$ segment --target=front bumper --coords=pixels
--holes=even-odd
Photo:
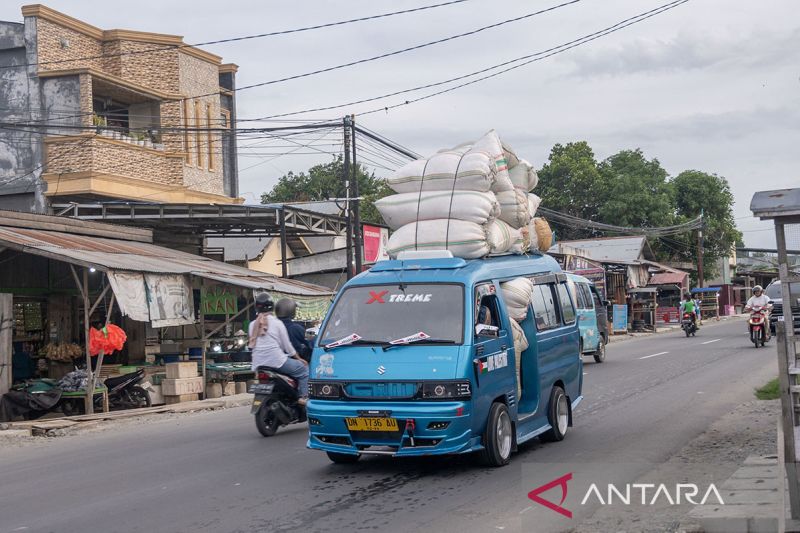
[[[470,402],[363,402],[320,400],[312,400],[308,402],[309,431],[308,448],[340,453],[403,456],[415,456],[464,453],[481,449],[480,436],[473,436],[471,427]],[[368,411],[379,411],[398,421],[399,432],[374,434],[369,432],[350,431],[345,424],[345,417],[358,417]],[[445,429],[428,429],[432,422],[448,423]],[[407,420],[413,420],[414,429],[409,433],[406,429]]]

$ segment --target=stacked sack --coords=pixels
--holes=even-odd
[[[427,159],[413,161],[400,169],[386,182],[397,194],[378,200],[375,205],[388,225],[394,232],[389,241],[388,252],[392,257],[405,250],[447,249],[456,257],[472,258],[511,253],[519,254],[542,248],[534,222],[534,215],[540,201],[539,197],[529,193],[537,184],[538,178],[530,163],[519,159],[509,147],[503,145],[496,132],[492,130],[475,142],[440,151]]]
[[[518,398],[521,396],[521,387],[520,370],[522,353],[530,346],[525,334],[519,323],[527,319],[529,303],[531,303],[534,285],[528,278],[519,277],[500,284],[502,294],[511,322],[513,340],[515,352],[515,366],[517,381]]]

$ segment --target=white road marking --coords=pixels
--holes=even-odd
[[[661,352],[654,354],[638,358],[641,360],[642,359],[646,359],[661,355],[663,355],[669,353],[669,352],[664,351],[666,352]]]
[[[716,339],[712,340],[700,343],[703,345],[712,343],[722,340],[720,339]]]
[[[523,514],[532,508],[532,506],[531,506],[526,507],[526,508],[519,512],[520,515]]]

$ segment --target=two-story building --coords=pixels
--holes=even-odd
[[[50,203],[95,200],[125,200],[179,203],[239,203],[234,126],[236,64],[223,64],[219,56],[189,45],[178,36],[127,30],[103,30],[39,4],[22,7],[23,23],[0,22],[0,209],[46,211]]]

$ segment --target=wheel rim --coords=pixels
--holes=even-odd
[[[497,446],[501,457],[504,459],[510,456],[512,441],[512,427],[508,413],[503,411],[498,418],[496,434]]]
[[[569,417],[569,411],[566,396],[561,394],[558,399],[556,408],[557,410],[556,414],[558,430],[561,435],[563,435],[567,432]]]

